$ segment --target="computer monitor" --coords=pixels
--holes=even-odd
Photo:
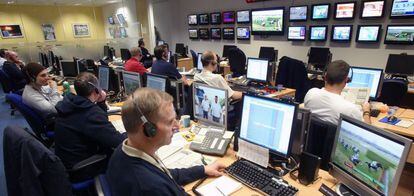
[[[228,99],[227,101],[228,94],[227,90],[218,88],[195,82],[193,85],[193,106],[194,118],[199,120],[203,124],[227,128],[227,119]]]
[[[290,156],[292,142],[293,136],[292,138],[293,123],[296,117],[297,107],[294,103],[286,103],[275,99],[254,95],[244,94],[243,99],[243,105],[240,130],[240,138],[244,140],[264,147],[269,149],[271,153],[286,158]]]
[[[99,85],[101,89],[105,90],[109,90],[109,84],[110,76],[109,78],[110,72],[110,68],[105,66],[99,66],[98,73]]]
[[[146,83],[146,87],[155,89],[166,92],[166,91],[170,89],[168,89],[169,84],[169,80],[167,76],[157,75],[158,74],[147,73]]]
[[[79,59],[75,57],[74,58],[74,63],[76,64],[77,70],[77,74],[79,74],[79,73],[87,71],[87,69],[86,60],[84,59]]]
[[[176,43],[175,52],[177,54],[181,54],[179,55],[185,56],[187,54],[187,50],[184,44],[182,43]]]
[[[330,174],[343,183],[357,194],[362,195],[395,195],[401,174],[405,164],[412,141],[408,139],[388,131],[385,131],[381,129],[365,123],[357,119],[341,115],[337,131],[331,156],[332,164],[332,168]]]
[[[122,72],[123,78],[123,85],[125,92],[126,95],[130,95],[131,94],[137,89],[141,87],[141,77],[139,73],[133,72],[124,71]]]
[[[197,70],[203,70],[203,65],[201,60],[202,54],[203,53],[198,53],[197,56]]]
[[[259,58],[264,58],[269,60],[269,62],[275,62],[277,57],[276,56],[276,51],[275,53],[274,47],[260,47],[259,56]]]
[[[131,54],[129,50],[127,49],[121,48],[120,51],[121,55],[121,59],[124,61],[126,61],[130,59],[131,58]]]
[[[222,57],[226,57],[227,58],[229,54],[230,49],[237,48],[237,46],[233,45],[225,45],[224,44],[223,49]]]
[[[347,83],[347,87],[368,87],[370,90],[370,98],[373,99],[377,98],[379,94],[379,88],[380,88],[383,75],[383,70],[381,69],[372,68],[358,67],[352,67],[352,72],[351,70],[349,74],[352,79],[351,83]]]
[[[331,54],[329,48],[317,47],[311,47],[308,56],[308,63],[313,65],[316,69],[325,70],[326,66],[330,63],[331,58]]]
[[[60,61],[61,65],[62,72],[64,77],[76,77],[78,75],[78,71],[77,66],[74,62],[73,60],[62,60]]]
[[[386,65],[385,73],[389,74],[402,75],[407,76],[414,75],[414,55],[398,54],[390,54]]]
[[[268,77],[269,75],[268,71],[270,71],[269,66],[269,60],[267,59],[253,58],[249,57],[247,60],[247,79],[254,80],[252,81],[266,82],[268,81]]]

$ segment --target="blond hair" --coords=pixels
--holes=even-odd
[[[142,52],[140,48],[136,47],[132,47],[130,50],[131,56],[134,57],[140,54],[142,54]]]

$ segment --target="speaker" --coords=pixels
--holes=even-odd
[[[321,158],[312,154],[306,152],[302,152],[300,159],[299,172],[298,177],[299,181],[301,184],[308,185],[314,182],[318,177],[319,167],[320,169]]]

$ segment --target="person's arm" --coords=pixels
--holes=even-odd
[[[242,98],[242,92],[238,91],[234,91],[233,95],[231,97],[232,99],[237,100]]]
[[[212,164],[204,166],[195,166],[190,168],[178,169],[171,169],[169,170],[172,176],[176,182],[180,185],[184,185],[190,183],[194,181],[202,178],[206,176],[215,177],[217,177],[223,175],[223,171],[225,167],[225,165],[221,163],[217,162],[212,163]]]
[[[58,102],[62,100],[63,98],[59,93],[58,91],[56,82],[52,80],[49,80],[50,93],[49,94],[50,99],[50,103],[55,106]]]
[[[57,114],[57,111],[55,107],[50,101],[46,100],[46,98],[37,91],[32,88],[31,86],[27,86],[27,88],[25,88],[23,95],[23,102],[38,111],[42,113],[42,115],[47,116],[50,114]]]
[[[370,115],[371,108],[370,104],[366,102],[366,104],[365,102],[362,106],[363,114],[363,118],[364,122],[367,122],[365,123],[371,124],[371,120]]]

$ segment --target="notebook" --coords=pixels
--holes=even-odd
[[[221,176],[213,181],[205,185],[204,185],[197,189],[198,192],[204,196],[210,196],[225,195],[229,195],[233,193],[242,188],[242,184],[236,181],[229,177],[225,176]]]

